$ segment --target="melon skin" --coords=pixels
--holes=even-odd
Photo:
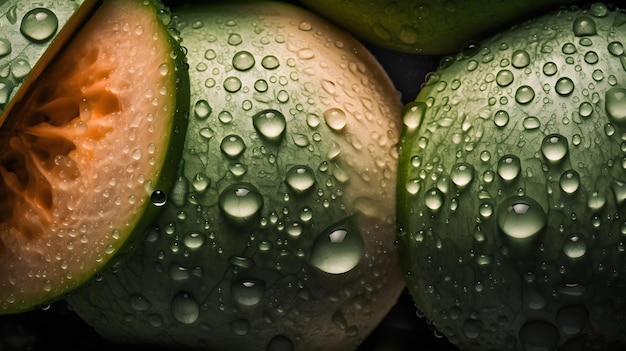
[[[1,129],[0,173],[2,177],[0,192],[2,211],[0,218],[0,314],[23,312],[63,298],[67,293],[90,280],[115,257],[118,252],[131,251],[132,238],[143,233],[160,209],[152,203],[151,197],[156,190],[167,191],[172,184],[184,140],[188,112],[189,90],[188,72],[179,43],[167,27],[168,10],[156,1],[132,1],[108,0],[103,2],[85,24],[31,85],[9,113]]]
[[[377,61],[358,41],[317,16],[293,5],[277,2],[255,1],[231,3],[187,5],[172,9],[183,44],[186,48],[191,80],[191,114],[177,180],[158,219],[131,259],[102,274],[98,282],[74,292],[67,300],[73,310],[100,334],[114,343],[162,346],[172,349],[259,350],[353,350],[369,335],[396,302],[404,285],[395,248],[395,178],[397,163],[396,146],[399,137],[401,105],[398,94]]]

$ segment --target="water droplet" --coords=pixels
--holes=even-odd
[[[436,212],[442,208],[444,200],[443,194],[440,190],[436,188],[432,188],[425,193],[424,199],[424,203],[427,208],[434,212]]]
[[[265,293],[265,282],[261,280],[255,279],[245,279],[234,282],[231,287],[231,294],[235,302],[240,305],[245,306],[254,306],[258,304],[262,299]]]
[[[219,196],[219,205],[225,217],[234,224],[239,225],[244,225],[248,224],[256,218],[263,206],[263,199],[258,190],[253,185],[245,183],[239,183],[228,186]]]
[[[174,297],[171,304],[171,312],[175,319],[181,323],[186,324],[192,324],[197,321],[200,313],[200,307],[198,303],[193,296],[186,292],[181,292]]]
[[[519,331],[519,338],[524,350],[532,351],[547,350],[556,350],[560,340],[560,337],[558,329],[550,323],[545,321],[536,320],[527,322]]]
[[[204,119],[206,118],[211,114],[212,110],[211,106],[209,104],[206,100],[201,99],[196,102],[194,106],[194,113],[197,118]]]
[[[182,239],[184,245],[189,249],[196,249],[201,248],[205,241],[205,236],[199,233],[195,232],[188,232],[186,233],[185,233]]]
[[[501,231],[510,238],[517,239],[523,239],[530,238],[538,234],[545,226],[547,222],[546,214],[540,204],[530,197],[524,196],[515,196],[506,199],[499,204],[497,214],[497,223]]]
[[[496,82],[499,86],[504,87],[508,86],[509,85],[514,81],[514,77],[513,73],[509,70],[507,69],[503,69],[498,72],[496,76]]]
[[[559,134],[551,134],[544,137],[541,146],[541,152],[544,157],[548,162],[553,163],[558,163],[562,161],[568,153],[568,143],[566,138]]]
[[[0,58],[5,56],[11,53],[12,49],[11,43],[8,39],[2,38],[0,38]]]
[[[617,41],[612,41],[614,42],[609,43],[607,47],[608,50],[611,55],[618,57],[623,55],[625,51],[622,43]]]
[[[551,76],[557,73],[558,70],[557,65],[553,62],[546,62],[543,66],[542,70],[545,75],[550,76]]]
[[[605,92],[605,108],[610,121],[619,126],[626,129],[626,89],[618,87],[614,87]]]
[[[131,294],[128,300],[130,305],[133,310],[138,311],[145,311],[149,309],[152,305],[143,295],[137,294]]]
[[[596,24],[594,20],[590,17],[586,16],[580,16],[574,20],[573,25],[573,29],[574,35],[578,37],[583,36],[589,36],[597,34]]]
[[[58,20],[56,15],[48,9],[44,8],[35,8],[27,12],[22,19],[20,30],[23,35],[28,39],[35,42],[44,42],[48,40],[56,33],[58,26]]]
[[[467,163],[457,163],[454,167],[451,173],[450,177],[452,181],[459,189],[463,189],[467,187],[471,183],[474,178],[474,168],[471,164]]]
[[[242,85],[241,81],[236,77],[227,77],[224,81],[223,85],[225,90],[231,93],[235,93],[241,89]]]
[[[243,41],[241,36],[237,33],[231,33],[228,38],[227,41],[229,45],[235,46],[240,45]]]
[[[537,129],[541,126],[541,122],[537,117],[533,116],[528,116],[523,119],[522,124],[525,130],[533,130]]]
[[[566,238],[562,248],[563,253],[567,256],[574,259],[579,258],[584,256],[587,250],[587,244],[583,237],[579,234],[572,234]]]
[[[260,136],[271,142],[279,142],[281,141],[286,128],[286,121],[284,115],[279,111],[272,109],[267,109],[255,114],[252,119],[254,128]]]
[[[157,207],[161,207],[165,205],[167,201],[167,196],[165,192],[160,190],[155,190],[151,195],[151,201],[153,205]]]
[[[281,65],[279,61],[276,57],[272,55],[269,55],[262,58],[261,64],[265,69],[272,70],[277,68]]]
[[[577,52],[576,46],[572,43],[570,42],[566,42],[562,47],[562,52],[567,55],[569,55],[573,54]]]
[[[558,94],[562,96],[566,96],[570,94],[571,94],[574,89],[574,84],[572,80],[567,77],[563,77],[558,79],[555,85],[555,89]]]
[[[511,64],[516,68],[523,68],[529,65],[530,63],[530,56],[527,51],[523,50],[516,50],[512,55],[511,60]]]
[[[409,132],[413,131],[419,128],[421,124],[427,107],[425,103],[421,102],[411,102],[404,107],[403,114],[403,123],[407,128]]]
[[[245,151],[246,147],[245,143],[241,137],[237,135],[232,134],[223,138],[223,139],[220,145],[220,148],[223,154],[230,158],[237,158]]]
[[[350,217],[327,228],[318,235],[313,244],[309,261],[312,265],[324,272],[332,274],[342,274],[348,272],[358,265],[364,254],[364,244],[363,239],[357,225],[351,217]]]
[[[234,55],[232,60],[232,64],[234,68],[240,71],[246,71],[250,69],[254,66],[255,62],[255,58],[250,52],[246,51],[240,51]]]
[[[294,351],[294,345],[292,341],[287,337],[282,335],[278,335],[278,336],[273,337],[268,344],[265,350],[266,351]]]
[[[509,116],[508,112],[503,110],[498,110],[494,115],[494,124],[499,127],[504,127],[508,124],[509,120]]]
[[[584,59],[587,64],[596,64],[599,60],[598,54],[594,51],[589,51],[584,55]]]
[[[559,185],[562,191],[568,194],[572,194],[577,191],[580,185],[580,176],[576,171],[572,170],[564,171],[559,180]]]
[[[522,85],[516,90],[515,97],[516,101],[521,104],[527,104],[531,102],[534,98],[535,96],[535,93],[531,86],[526,85]]]
[[[346,126],[347,122],[347,117],[344,111],[338,108],[331,108],[323,112],[326,122],[328,126],[332,129],[336,131],[340,131]]]
[[[469,318],[463,323],[462,330],[464,335],[469,339],[474,339],[478,338],[483,328],[483,324],[482,322],[478,320],[473,318]]]
[[[260,80],[255,81],[254,87],[256,91],[257,91],[262,93],[267,91],[268,89],[268,85],[267,81],[263,79],[258,79]]]
[[[229,111],[225,110],[223,111],[221,111],[218,115],[218,119],[221,123],[226,124],[228,124],[232,122],[233,118],[232,114]]]
[[[566,335],[577,335],[581,333],[587,325],[589,318],[589,313],[587,309],[584,305],[574,305],[570,306],[565,306],[559,309],[556,316],[556,323],[560,330]]]
[[[19,82],[21,82],[28,74],[31,70],[31,66],[29,62],[24,58],[19,58],[11,62],[10,66],[13,77]]]
[[[248,320],[246,319],[238,319],[233,321],[229,324],[232,332],[237,335],[242,336],[246,335],[249,333],[250,329],[250,325]]]
[[[506,155],[501,157],[498,163],[497,172],[501,179],[507,182],[511,182],[515,180],[520,175],[521,171],[521,161],[517,156],[513,155]]]
[[[286,179],[286,183],[292,190],[298,194],[304,193],[313,188],[315,182],[315,178],[314,173],[309,167],[302,165],[298,165],[293,167],[287,172]]]

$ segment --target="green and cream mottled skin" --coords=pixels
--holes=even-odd
[[[553,12],[519,24],[484,41],[472,50],[444,60],[441,68],[434,72],[414,102],[405,107],[398,180],[399,242],[408,288],[425,316],[452,342],[464,350],[586,350],[623,348],[626,325],[626,70],[626,12],[598,3],[585,7]]]
[[[216,4],[194,4],[172,10],[190,64],[192,111],[178,180],[167,197],[160,218],[130,261],[101,276],[99,281],[71,296],[68,301],[80,316],[110,341],[195,349],[266,350],[353,350],[371,332],[395,303],[404,285],[395,248],[395,184],[401,105],[392,83],[371,54],[355,39],[310,12],[286,3],[254,1]]]

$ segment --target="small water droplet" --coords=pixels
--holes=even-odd
[[[541,205],[531,198],[526,196],[515,196],[506,199],[499,204],[497,214],[497,222],[500,229],[507,236],[514,239],[523,239],[530,238],[538,234],[545,226],[547,222],[547,217]]]
[[[507,69],[503,69],[498,72],[496,76],[496,83],[501,87],[505,87],[509,85],[514,81],[514,77],[513,73],[509,70]]]
[[[0,58],[5,56],[11,53],[12,49],[12,47],[11,43],[8,39],[2,38],[0,38]]]
[[[229,45],[235,46],[240,45],[243,41],[242,36],[237,33],[231,33],[228,38],[227,41]]]
[[[149,300],[146,299],[143,295],[139,294],[131,294],[128,300],[130,305],[132,309],[139,312],[148,310],[152,305]]]
[[[546,62],[543,66],[542,70],[545,75],[550,76],[551,76],[557,73],[558,70],[557,65],[553,62]]]
[[[607,47],[608,50],[611,55],[618,57],[624,55],[624,48],[622,43],[617,41],[612,41],[614,42],[609,43]]]
[[[51,10],[44,8],[34,8],[27,12],[22,19],[20,30],[23,35],[28,39],[35,42],[44,42],[48,40],[56,33],[58,26],[58,18]]]
[[[586,327],[589,320],[589,312],[584,305],[572,305],[561,307],[557,313],[556,320],[557,325],[564,335],[579,335],[584,329]]]
[[[196,117],[200,119],[204,119],[208,117],[211,114],[212,110],[211,106],[209,104],[206,100],[202,99],[196,102],[194,106],[194,113]]]
[[[498,110],[494,115],[494,124],[499,127],[504,127],[508,124],[509,120],[509,115],[507,111],[503,110]]]
[[[413,131],[419,128],[421,124],[427,107],[425,103],[421,102],[411,102],[404,107],[403,114],[403,123],[407,128],[409,132]]]
[[[541,122],[538,117],[532,116],[528,116],[523,119],[522,124],[523,128],[526,130],[533,130],[537,129],[541,126]]]
[[[205,236],[199,233],[195,232],[188,232],[186,233],[185,233],[182,239],[183,244],[189,249],[196,249],[201,248],[205,241]]]
[[[324,230],[318,235],[313,244],[309,261],[312,265],[324,272],[332,274],[342,274],[348,272],[358,265],[362,258],[364,253],[364,244],[363,239],[359,230],[353,219],[350,217],[330,226]]]
[[[255,220],[260,211],[263,206],[263,199],[260,193],[253,185],[245,183],[239,183],[228,186],[219,196],[219,205],[225,217],[234,224],[239,225],[246,225]]]
[[[157,207],[161,207],[165,205],[167,201],[167,196],[165,192],[160,190],[155,190],[151,195],[151,201],[153,205]]]
[[[277,143],[281,141],[286,128],[286,120],[283,114],[279,111],[272,109],[268,109],[259,112],[253,116],[252,120],[254,128],[260,136],[269,141]]]
[[[223,86],[225,90],[231,93],[234,93],[240,90],[242,86],[242,84],[239,78],[235,77],[227,77],[224,81]]]
[[[436,188],[432,188],[425,193],[424,199],[424,203],[427,208],[434,212],[439,211],[443,206],[444,198],[443,194],[440,190]]]
[[[523,50],[516,50],[516,51],[512,53],[511,60],[511,64],[516,68],[522,68],[527,67],[530,63],[530,56],[527,51]]]

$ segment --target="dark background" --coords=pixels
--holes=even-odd
[[[109,350],[125,350],[122,346],[109,343],[97,334],[66,306],[65,302],[61,301],[44,308],[16,315],[0,315],[0,351],[34,351],[59,349],[67,351],[76,350],[94,351]],[[379,326],[372,333],[357,351],[400,351],[409,350],[432,351],[459,351],[431,327],[424,318],[419,317],[410,295],[405,290],[400,297],[397,304]],[[405,104],[412,101],[416,96],[427,73],[435,70],[441,58],[437,56],[423,56],[396,52],[369,45],[366,45],[388,72]],[[136,347],[127,347],[136,351],[142,351]],[[159,351],[154,348],[148,348],[152,351]],[[178,2],[170,0],[169,4]],[[298,2],[293,0],[287,2]]]

